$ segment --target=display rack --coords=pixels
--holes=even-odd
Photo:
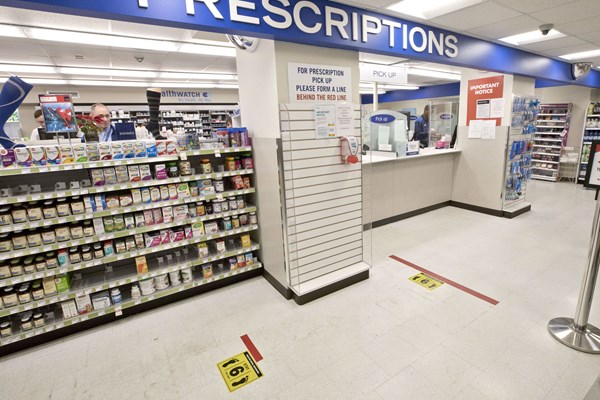
[[[510,130],[507,139],[507,148],[503,210],[506,211],[516,210],[525,202],[527,191],[528,181],[531,176],[531,172],[533,141],[533,135],[535,131],[535,123],[539,105],[538,100],[534,97],[526,97],[514,96],[513,99]]]
[[[583,183],[585,179],[590,152],[591,144],[593,140],[600,140],[600,103],[593,102],[589,104],[586,112],[586,116],[584,124],[584,131],[582,136],[581,151],[579,162],[577,180],[578,183]]]
[[[85,329],[96,318],[98,323],[104,323],[104,317],[113,313],[113,318],[138,312],[155,304],[160,305],[217,285],[221,285],[254,275],[262,266],[257,257],[258,226],[254,199],[252,147],[246,146],[204,149],[183,149],[172,155],[45,166],[0,169],[2,196],[0,200],[0,354],[8,353],[16,346],[24,348],[47,339],[71,333],[74,325]],[[150,180],[90,186],[94,171],[148,165],[153,174]],[[157,173],[165,164],[169,175],[164,176]],[[144,196],[145,191],[154,193],[148,200]],[[142,194],[141,201],[136,200],[136,192]],[[69,189],[55,190],[65,186]]]
[[[563,147],[566,143],[569,130],[572,106],[572,103],[556,103],[552,104],[541,104],[536,119],[536,131],[534,135],[534,139],[532,165],[532,178],[534,179],[557,182],[560,175],[560,160]]]

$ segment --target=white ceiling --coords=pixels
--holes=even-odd
[[[556,29],[568,36],[566,37],[519,47],[525,50],[555,58],[563,54],[600,49],[600,0],[490,0],[473,6],[429,20],[407,17],[418,22],[494,42],[502,37],[538,29],[540,24],[553,23]],[[234,57],[228,57],[132,50],[102,46],[92,46],[52,42],[21,38],[1,38],[0,43],[0,63],[9,63],[128,69],[144,69],[158,71],[180,71],[236,74],[236,62]],[[0,24],[55,28],[69,30],[197,43],[211,40],[224,46],[228,44],[226,35],[104,20],[4,7],[0,7]],[[402,63],[459,72],[461,68],[413,62],[401,58],[361,54],[361,61],[394,64]],[[340,0],[339,2],[403,18],[401,15],[385,9],[393,3],[397,0]],[[423,86],[451,82],[443,79],[418,77],[409,75],[409,83]],[[136,62],[136,57],[144,57],[143,63]],[[600,64],[599,58],[588,60]]]

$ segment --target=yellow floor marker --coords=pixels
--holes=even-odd
[[[247,351],[238,355],[232,357],[217,364],[218,367],[228,387],[230,392],[238,389],[263,376],[263,375],[252,357]]]
[[[423,273],[418,274],[413,276],[408,279],[414,282],[423,287],[431,291],[432,291],[444,284],[444,283],[429,276]]]

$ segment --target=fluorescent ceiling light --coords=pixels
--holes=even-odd
[[[124,87],[150,87],[147,82],[139,81],[126,81],[104,80],[87,80],[79,79],[77,80],[70,80],[69,83],[73,85],[86,86],[91,86]]]
[[[447,71],[435,70],[420,68],[413,67],[409,67],[408,74],[412,75],[435,78],[460,81],[461,79],[461,74]]]
[[[438,0],[403,0],[386,8],[389,10],[394,11],[399,13],[424,19],[430,19],[462,9],[477,4],[481,3],[485,0],[446,0],[442,1]]]
[[[26,78],[28,79],[23,79],[28,83],[34,85],[38,84],[43,85],[64,85],[69,84],[69,81],[65,80],[51,79],[44,79]]]
[[[239,89],[239,85],[235,84],[218,84],[217,83],[216,88],[221,89]]]
[[[387,90],[418,90],[420,86],[412,85],[399,85],[383,84],[385,85],[380,85],[381,88]]]
[[[584,52],[574,53],[558,56],[561,58],[568,60],[574,60],[586,58],[591,58],[600,56],[600,49],[598,50],[586,51]]]
[[[203,73],[181,72],[160,72],[160,78],[169,79],[186,79],[209,80],[236,80],[238,76],[231,74],[217,74]]]
[[[109,76],[126,77],[149,78],[153,78],[157,77],[157,73],[152,71],[136,70],[105,69],[97,68],[87,68],[65,67],[58,68],[59,73],[71,75],[82,75],[103,76],[105,77]]]
[[[205,89],[208,88],[215,88],[217,84],[213,83],[193,83],[185,82],[187,83],[169,82],[152,82],[149,87],[170,88],[192,88],[190,89],[199,88]]]
[[[567,36],[556,30],[552,29],[545,36],[538,30],[528,32],[501,38],[498,40],[514,45],[523,45],[550,40]]]
[[[360,91],[359,89],[359,94],[373,95],[373,90],[371,90],[361,89]],[[387,92],[383,90],[378,90],[378,94],[384,94]]]
[[[27,37],[24,32],[22,28],[23,27],[18,26],[8,25],[0,25],[0,36],[5,37],[10,37],[25,38]]]
[[[210,55],[215,56],[219,56],[236,57],[236,52],[235,48],[224,47],[203,45],[199,44],[187,43],[182,43],[178,51],[182,53],[197,54]]]
[[[11,73],[31,73],[54,74],[57,72],[56,68],[51,66],[32,65],[12,64],[0,64],[0,71]]]

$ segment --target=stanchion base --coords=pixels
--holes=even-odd
[[[573,318],[564,318],[562,317],[553,319],[549,322],[548,329],[552,336],[564,345],[583,352],[595,354],[600,354],[600,329],[588,324],[584,331],[575,330]]]

